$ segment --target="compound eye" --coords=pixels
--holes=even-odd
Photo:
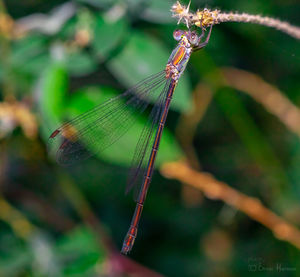
[[[190,35],[190,39],[189,39],[191,44],[195,45],[196,44],[198,43],[198,37],[196,33],[191,33]]]
[[[175,40],[179,41],[184,33],[184,31],[180,30],[176,30],[173,32],[173,36]]]

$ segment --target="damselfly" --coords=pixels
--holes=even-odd
[[[211,34],[212,24],[205,41],[201,42],[205,32],[203,28],[200,36],[194,31],[175,30],[173,34],[175,40],[180,41],[171,54],[167,63],[166,67],[163,71],[149,77],[139,83],[119,96],[99,105],[66,123],[56,130],[50,135],[49,142],[56,152],[57,162],[64,165],[87,158],[97,151],[102,151],[121,137],[134,123],[134,112],[142,113],[149,106],[145,99],[156,91],[160,91],[156,97],[156,101],[151,111],[150,118],[147,125],[143,130],[137,145],[133,159],[133,165],[126,191],[127,193],[135,184],[140,183],[139,192],[136,201],[136,206],[129,230],[124,240],[121,252],[126,255],[132,249],[138,230],[138,226],[144,203],[151,179],[155,161],[162,133],[174,91],[180,77],[184,71],[191,55],[191,53],[204,47],[208,42]],[[143,168],[144,162],[147,162],[147,166]]]

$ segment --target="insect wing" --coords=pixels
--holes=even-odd
[[[165,72],[162,71],[145,79],[119,96],[109,100],[82,114],[70,121],[64,124],[53,132],[49,137],[48,144],[51,152],[55,152],[57,162],[62,165],[69,165],[88,158],[94,154],[104,150],[123,136],[130,127],[134,124],[137,119],[137,115],[143,113],[149,104],[145,100],[160,87],[165,83]]]
[[[152,150],[153,143],[154,141],[157,128],[165,106],[165,103],[171,79],[167,79],[165,85],[160,93],[152,110],[147,123],[143,129],[136,147],[135,152],[133,158],[126,189],[127,194],[133,187],[135,192],[134,194],[135,198],[137,198],[139,191],[140,186],[143,184],[143,180],[146,172],[148,163],[148,159]]]

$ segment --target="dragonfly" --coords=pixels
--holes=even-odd
[[[212,24],[205,39],[204,39],[206,31],[203,27],[200,35],[195,31],[189,30],[175,30],[172,35],[178,43],[172,52],[168,60],[164,70],[147,78],[118,96],[107,101],[82,114],[67,122],[53,132],[49,138],[49,144],[51,149],[55,151],[57,162],[62,165],[68,165],[88,158],[97,152],[103,151],[115,142],[121,138],[136,121],[136,115],[145,112],[150,105],[147,97],[155,94],[155,103],[152,107],[149,118],[145,126],[142,130],[134,154],[126,189],[127,194],[133,187],[137,187],[136,206],[129,229],[125,237],[122,248],[121,253],[126,255],[131,251],[137,236],[139,222],[153,173],[155,160],[157,155],[159,146],[173,94],[180,78],[186,67],[192,53],[203,48],[208,44],[211,34],[212,28]]]

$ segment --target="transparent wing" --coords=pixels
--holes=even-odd
[[[145,173],[146,173],[148,162],[154,141],[158,123],[161,117],[166,99],[171,80],[172,79],[168,79],[159,95],[155,105],[152,109],[150,116],[147,123],[144,127],[138,141],[133,158],[126,189],[126,194],[133,188],[135,188],[135,197],[138,197],[139,189],[140,185],[142,185]]]
[[[50,151],[55,151],[57,162],[63,165],[68,165],[86,159],[96,153],[102,151],[115,142],[132,126],[137,118],[136,115],[142,113],[148,106],[147,96],[154,94],[166,81],[164,70],[145,79],[132,88],[128,90],[119,96],[107,101],[84,113],[64,124],[53,132],[49,137],[48,144]]]

